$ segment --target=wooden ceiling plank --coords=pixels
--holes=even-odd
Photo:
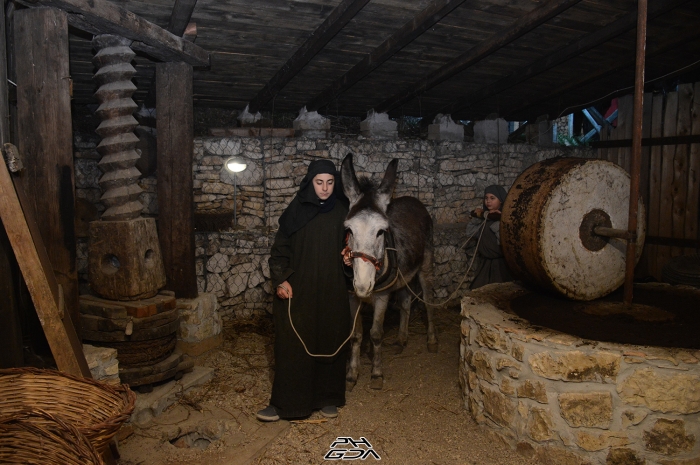
[[[411,100],[423,92],[446,80],[476,63],[555,16],[580,2],[582,0],[552,0],[519,18],[509,27],[496,33],[489,38],[453,60],[447,63],[426,77],[418,81],[405,90],[396,94],[375,107],[376,112],[385,112],[393,109]]]
[[[338,79],[330,86],[307,103],[307,110],[312,111],[317,110],[327,104],[343,92],[348,89],[426,31],[466,0],[434,0],[429,6],[418,14],[367,55],[350,70]]]
[[[336,34],[367,4],[370,0],[342,0],[340,4],[332,11],[326,19],[295,53],[277,72],[257,95],[251,101],[249,105],[249,111],[255,113],[272,99],[276,93],[284,87]]]
[[[171,33],[133,13],[106,0],[17,0],[22,4],[29,7],[49,6],[64,10],[69,14],[69,23],[76,28],[95,34],[116,34],[132,40],[132,48],[147,54],[152,57],[164,61],[181,61],[199,67],[209,67],[209,53],[200,47]]]
[[[579,40],[525,66],[513,72],[509,75],[492,84],[488,85],[457,99],[449,105],[441,109],[438,113],[449,114],[454,114],[468,106],[502,92],[536,75],[546,71],[560,64],[616,37],[635,28],[637,23],[637,13],[636,9],[626,15],[602,28],[587,35]],[[651,19],[661,15],[689,1],[690,0],[657,0],[650,5],[647,18]],[[428,115],[430,122],[435,115]]]
[[[571,80],[553,92],[545,91],[536,96],[529,95],[528,98],[522,98],[511,106],[503,116],[506,117],[512,114],[533,114],[528,110],[539,105],[547,105],[542,102],[557,100],[561,96],[575,90],[583,88],[605,78],[622,72],[629,71],[633,79],[635,58],[632,49],[628,60],[618,62],[618,66],[611,67],[605,66],[596,71],[577,80]],[[678,30],[676,35],[670,36],[656,44],[651,44],[647,49],[646,54],[649,65],[653,65],[653,57],[661,55],[700,38],[700,31],[695,29],[687,32]],[[589,101],[587,103],[583,103],[569,107],[572,112],[580,107],[589,106],[593,103]],[[623,81],[615,80],[615,86],[624,86]],[[616,94],[611,94],[607,96],[611,98]]]

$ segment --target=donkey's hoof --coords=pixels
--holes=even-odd
[[[403,350],[404,350],[405,344],[398,343],[393,346],[393,353],[394,355],[398,355],[402,354]]]
[[[346,379],[346,391],[348,392],[352,392],[356,384],[356,380],[354,380]]]
[[[370,383],[370,388],[372,389],[381,390],[383,387],[383,377],[380,376],[376,377],[372,376]]]
[[[427,344],[428,352],[433,353],[437,353],[438,351],[438,343],[429,343]]]

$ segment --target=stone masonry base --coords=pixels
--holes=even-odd
[[[513,448],[543,464],[601,464],[612,465],[633,464],[700,465],[700,351],[620,344],[588,340],[533,325],[507,310],[510,299],[529,291],[513,283],[486,285],[464,297],[461,304],[460,382],[464,404],[475,420]]]

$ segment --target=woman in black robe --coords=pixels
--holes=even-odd
[[[320,410],[322,415],[332,418],[337,416],[337,407],[345,404],[345,376],[347,352],[345,347],[332,357],[315,357],[308,354],[333,354],[348,336],[351,329],[349,299],[341,252],[344,247],[345,232],[343,223],[348,211],[347,200],[343,195],[335,165],[329,160],[314,160],[310,165],[297,194],[280,218],[278,230],[269,261],[272,283],[276,290],[273,305],[273,314],[275,326],[275,372],[270,405],[256,414],[260,421],[307,417],[315,410]],[[288,311],[291,298],[292,328]]]
[[[501,185],[489,185],[484,192],[484,201],[483,208],[477,208],[470,214],[478,220],[472,220],[467,227],[467,235],[473,235],[473,240],[479,240],[479,233],[481,237],[476,251],[479,261],[474,280],[470,283],[470,289],[475,289],[487,284],[512,281],[513,279],[505,261],[501,247],[500,238],[500,226],[501,208],[507,194],[506,190]],[[486,224],[482,225],[484,219]],[[483,232],[480,231],[483,226]]]

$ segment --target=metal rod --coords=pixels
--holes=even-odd
[[[626,254],[626,267],[623,302],[627,305],[631,305],[633,298],[633,285],[636,251],[636,239],[631,239],[636,236],[639,195],[641,148],[643,113],[644,72],[647,25],[647,0],[638,0],[637,36],[633,122],[633,138],[630,166],[630,174],[631,178],[630,185],[628,230],[630,234],[627,245]]]
[[[234,189],[233,196],[233,200],[234,220],[234,229],[238,228],[237,227],[237,211],[236,190],[236,174],[237,173],[233,172],[233,179],[234,183],[233,185]]]
[[[593,228],[594,234],[601,236],[607,237],[611,237],[625,239],[631,238],[631,232],[627,230],[610,228],[601,226],[597,226]],[[636,236],[636,231],[634,235]]]

